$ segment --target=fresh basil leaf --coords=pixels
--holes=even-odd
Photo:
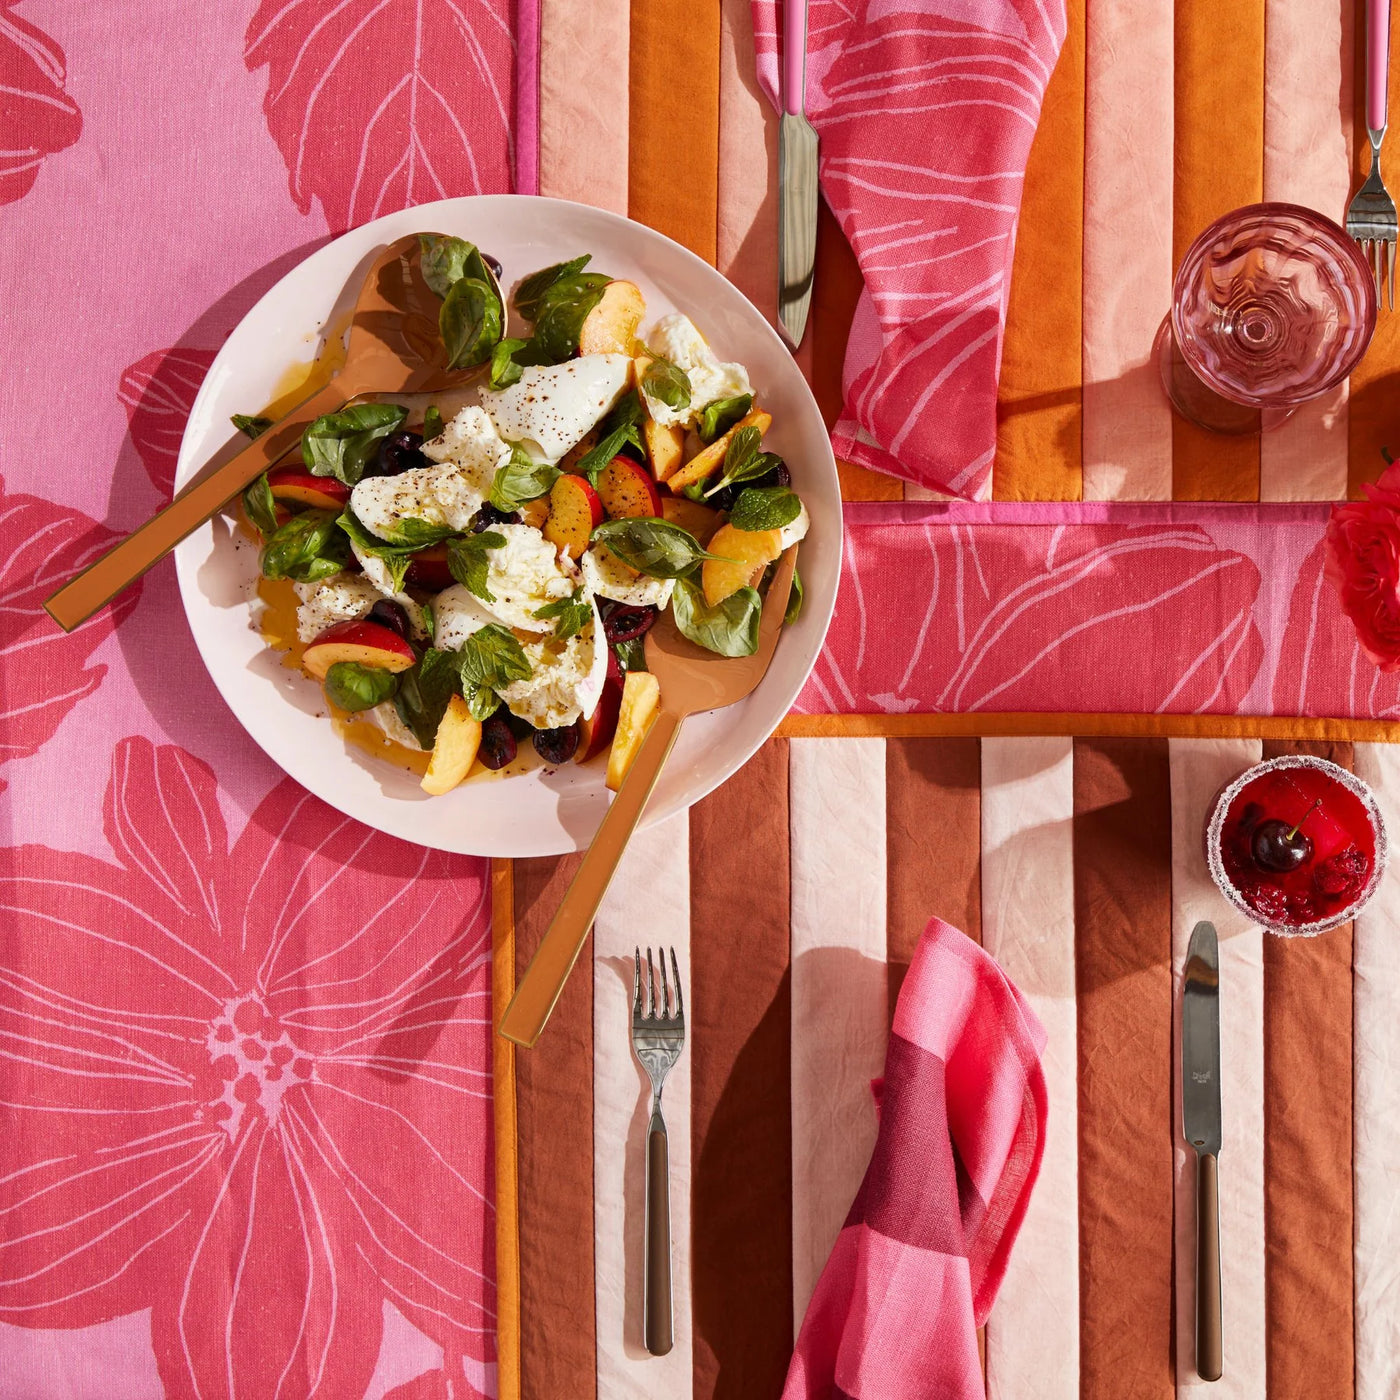
[[[666,579],[682,579],[693,573],[704,560],[722,557],[709,554],[689,532],[658,517],[629,517],[607,520],[595,528],[591,538],[595,542],[601,542],[633,568],[652,577]]]
[[[732,594],[714,608],[706,603],[702,589],[690,579],[680,579],[672,596],[673,613],[677,629],[694,643],[721,655],[733,657],[753,655],[758,647],[762,602],[757,589],[745,587]]]
[[[554,635],[558,639],[567,639],[577,634],[593,620],[593,608],[591,602],[580,586],[571,596],[550,603],[533,612],[534,618],[542,620],[557,618]]]
[[[317,418],[304,432],[302,440],[303,462],[314,475],[333,477],[352,487],[358,483],[376,450],[379,441],[397,429],[407,416],[406,410],[399,405],[363,402]]]
[[[772,465],[768,460],[769,455],[760,452],[761,434],[757,428],[750,426],[733,431],[726,448],[721,477],[718,483],[707,488],[705,496],[712,495],[730,485],[752,480],[767,474]]]
[[[455,581],[486,602],[497,601],[487,585],[489,570],[488,551],[506,546],[507,538],[496,531],[485,531],[455,540],[448,546],[448,567]]]
[[[519,641],[509,629],[493,623],[479,629],[467,637],[458,653],[460,675],[464,687],[470,683],[499,690],[516,681],[530,679],[533,669]]]
[[[480,278],[464,277],[453,283],[444,300],[439,315],[439,330],[448,355],[448,368],[470,367],[486,362],[502,336],[503,310],[500,300],[491,286]]]
[[[711,443],[747,415],[753,405],[753,394],[746,394],[730,398],[715,400],[700,411],[697,430],[699,437],[707,444]]]
[[[604,289],[611,279],[602,274],[576,273],[557,281],[548,289],[540,303],[535,322],[534,341],[549,363],[559,363],[576,355],[583,321],[601,299]]]
[[[412,517],[402,517],[387,528],[393,531],[392,537],[386,540],[380,538],[380,543],[412,552],[438,544],[460,533],[457,529],[449,525],[435,523]]]
[[[429,647],[415,665],[399,675],[399,685],[394,697],[395,708],[401,720],[412,731],[422,749],[430,751],[434,745],[437,731],[452,695],[459,693],[461,686],[459,668],[455,653]]]
[[[258,530],[266,541],[278,530],[276,502],[271,490],[267,474],[263,473],[245,489],[241,498],[245,514],[252,525]]]
[[[789,487],[776,486],[767,488],[748,487],[740,492],[731,510],[729,523],[739,530],[751,531],[780,530],[797,519],[801,512],[801,501]]]
[[[426,442],[441,436],[445,428],[444,420],[440,411],[436,405],[430,405],[425,412],[423,428],[423,436]]]
[[[435,294],[445,298],[453,285],[462,278],[469,275],[468,262],[477,250],[470,242],[454,236],[419,234],[420,266],[425,281]]]
[[[596,487],[601,470],[629,444],[641,448],[641,440],[636,425],[628,424],[617,428],[599,441],[575,463],[575,472],[585,477],[592,486]]]
[[[436,621],[435,612],[432,600],[428,600],[421,604],[420,609],[424,628],[430,642],[435,641],[436,631]]]
[[[413,554],[425,545],[416,543],[394,544],[381,539],[361,523],[348,506],[335,522],[351,542],[357,554],[381,558],[388,568],[393,592],[398,593],[403,591],[408,567]],[[433,530],[438,528],[414,519],[411,524]]]
[[[614,644],[614,651],[623,672],[647,671],[644,637],[639,636]]]
[[[536,319],[541,301],[545,294],[557,281],[581,272],[591,260],[591,255],[585,254],[569,261],[553,265],[528,276],[517,287],[514,298],[515,307],[522,317],[532,322]]]
[[[707,482],[704,478],[691,482],[682,489],[682,495],[697,503],[704,503],[707,492]]]
[[[339,572],[348,561],[349,551],[345,538],[336,528],[336,515],[329,510],[308,510],[294,516],[272,534],[261,552],[260,565],[263,576],[272,579],[288,578],[301,582],[312,582]]]
[[[383,668],[367,666],[356,662],[336,662],[329,668],[323,684],[327,696],[333,704],[346,711],[355,712],[369,709],[392,696],[398,687],[397,675]]]
[[[790,625],[796,622],[801,613],[805,597],[805,593],[799,573],[794,568],[790,589],[789,597],[784,617],[784,625]]]
[[[496,470],[488,500],[496,509],[508,514],[514,513],[526,502],[548,494],[562,473],[550,464],[535,462],[517,448],[512,454],[511,460]]]
[[[652,399],[677,412],[689,409],[692,399],[692,387],[688,375],[679,365],[648,350],[651,360],[643,374],[642,389]]]
[[[235,414],[231,416],[232,425],[251,440],[255,440],[274,425],[274,420],[264,416],[252,416],[240,414]]]
[[[523,371],[522,364],[513,357],[519,352],[527,349],[530,342],[513,338],[504,338],[497,343],[492,352],[489,375],[489,387],[493,389],[502,389],[515,383],[521,378]]]

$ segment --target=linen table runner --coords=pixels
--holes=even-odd
[[[1180,1139],[1176,986],[1193,923],[1209,917],[1220,930],[1225,1131],[1221,1170],[1226,1372],[1211,1395],[1385,1397],[1400,1387],[1400,1345],[1389,1283],[1398,1230],[1390,1208],[1400,1120],[1391,1065],[1400,1049],[1391,996],[1399,968],[1396,871],[1358,923],[1316,940],[1280,940],[1244,923],[1212,886],[1200,850],[1205,807],[1222,782],[1262,757],[1306,747],[1355,769],[1376,791],[1389,822],[1400,820],[1400,749],[1230,737],[948,736],[944,719],[928,716],[890,736],[865,723],[857,735],[779,738],[697,808],[635,837],[595,928],[595,941],[537,1047],[513,1055],[515,1093],[498,1093],[498,1111],[517,1120],[501,1137],[501,1396],[696,1397],[778,1394],[797,1327],[866,1167],[877,1125],[868,1082],[881,1071],[891,1011],[916,940],[931,912],[970,931],[1013,978],[1047,1032],[1048,1130],[1042,1170],[985,1335],[987,1393],[1010,1400],[1162,1400],[1207,1389],[1193,1374],[1194,1163]],[[660,1360],[642,1352],[640,1315],[646,1086],[628,1041],[632,950],[637,941],[676,944],[689,1018],[686,1050],[666,1084],[677,1310],[675,1350]],[[497,867],[497,1006],[541,937],[577,858]]]

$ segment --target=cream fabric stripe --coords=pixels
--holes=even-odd
[[[674,1347],[666,1357],[652,1357],[645,1351],[642,1322],[646,1136],[650,1112],[650,1081],[631,1051],[630,1020],[635,948],[674,946],[686,992],[690,986],[690,882],[689,813],[636,833],[630,842],[594,925],[594,1154],[597,1393],[601,1400],[686,1400],[692,1395],[691,1221],[690,1054],[684,1051],[664,1083],[663,1110],[668,1135],[673,1289]]]
[[[1264,199],[1305,205],[1340,221],[1350,193],[1354,13],[1358,7],[1350,0],[1266,0]],[[1260,495],[1263,500],[1344,499],[1348,490],[1348,417],[1346,384],[1319,401],[1303,406],[1289,422],[1260,438]]]
[[[792,1157],[793,1161],[793,1306],[796,1331],[869,1162],[876,1136],[877,1118],[869,1082],[881,1074],[887,1040],[885,744],[881,739],[796,739],[790,747]]]
[[[540,194],[579,201],[625,215],[628,208],[628,161],[630,0],[540,0]]]
[[[1172,807],[1173,968],[1179,985],[1192,928],[1202,918],[1216,924],[1220,953],[1223,1142],[1220,1163],[1221,1260],[1224,1307],[1224,1368],[1220,1382],[1203,1383],[1195,1372],[1196,1156],[1181,1136],[1180,1008],[1174,1009],[1173,1066],[1174,1090],[1177,1394],[1257,1400],[1266,1393],[1263,1117],[1263,934],[1225,901],[1210,879],[1202,850],[1202,828],[1209,805],[1218,788],[1262,757],[1258,740],[1169,740]]]
[[[750,0],[721,0],[719,179],[717,217],[717,266],[758,308],[771,323],[777,320],[777,115],[757,86]]]
[[[1083,313],[1083,499],[1170,499],[1172,491],[1172,434],[1170,412],[1150,357],[1154,335],[1169,307],[1172,277],[1174,29],[1172,0],[1095,0],[1087,14]]]
[[[1396,1204],[1400,1199],[1400,1019],[1396,1015],[1396,990],[1400,985],[1400,856],[1393,854],[1378,896],[1354,924],[1354,1088],[1355,1316],[1356,1400],[1391,1400],[1400,1393],[1400,1214]],[[1355,772],[1375,791],[1393,843],[1400,839],[1400,748],[1379,744],[1357,744],[1354,750]]]
[[[1073,864],[1073,740],[1067,737],[983,739],[981,746],[982,943],[1026,997],[1048,1033],[1042,1061],[1049,1103],[1045,1151],[1040,1174],[985,1335],[988,1400],[1077,1400],[1079,1393],[1078,1233],[1077,1038]]]

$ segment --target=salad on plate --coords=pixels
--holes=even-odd
[[[519,769],[525,740],[551,766],[607,755],[607,786],[619,787],[660,703],[659,686],[646,669],[644,634],[668,607],[681,634],[721,656],[751,655],[757,647],[764,591],[780,554],[806,534],[809,519],[785,462],[763,448],[771,422],[743,365],[722,360],[686,314],[666,314],[648,325],[644,295],[634,283],[589,270],[588,254],[525,276],[510,299],[521,335],[512,335],[499,264],[462,238],[421,235],[421,274],[441,300],[439,329],[451,368],[477,370],[470,389],[427,402],[353,402],[307,426],[298,455],[277,464],[245,491],[242,512],[261,543],[258,627],[306,673],[320,681],[333,715],[361,740],[372,724],[375,751],[420,769],[424,792],[440,796],[479,770]],[[239,415],[235,425],[255,437],[268,420]],[[801,611],[801,584],[795,575],[786,622]]]

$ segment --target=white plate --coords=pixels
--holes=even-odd
[[[711,266],[655,231],[610,213],[570,202],[518,196],[449,199],[399,212],[348,233],[305,259],[254,306],[220,350],[196,399],[181,446],[176,482],[181,485],[231,440],[230,414],[259,412],[290,365],[312,358],[322,329],[353,303],[365,267],[383,246],[413,231],[436,231],[466,237],[503,261],[505,288],[540,267],[589,251],[594,269],[636,281],[647,299],[646,328],[659,316],[677,309],[691,315],[721,357],[746,364],[759,400],[775,420],[765,443],[787,460],[813,521],[799,558],[807,597],[801,619],[783,635],[765,681],[745,703],[688,720],[648,807],[646,823],[659,821],[701,799],[747,761],[787,713],[816,661],[832,613],[840,569],[841,509],[835,461],[819,410],[789,351],[755,307]],[[257,551],[237,541],[221,517],[183,542],[176,552],[179,585],[196,642],[217,688],[251,736],[288,774],[332,806],[388,834],[444,851],[513,857],[558,854],[587,846],[607,806],[603,760],[466,785],[445,796],[428,798],[413,775],[346,743],[326,718],[318,684],[287,669],[250,626],[249,600],[257,588]]]

